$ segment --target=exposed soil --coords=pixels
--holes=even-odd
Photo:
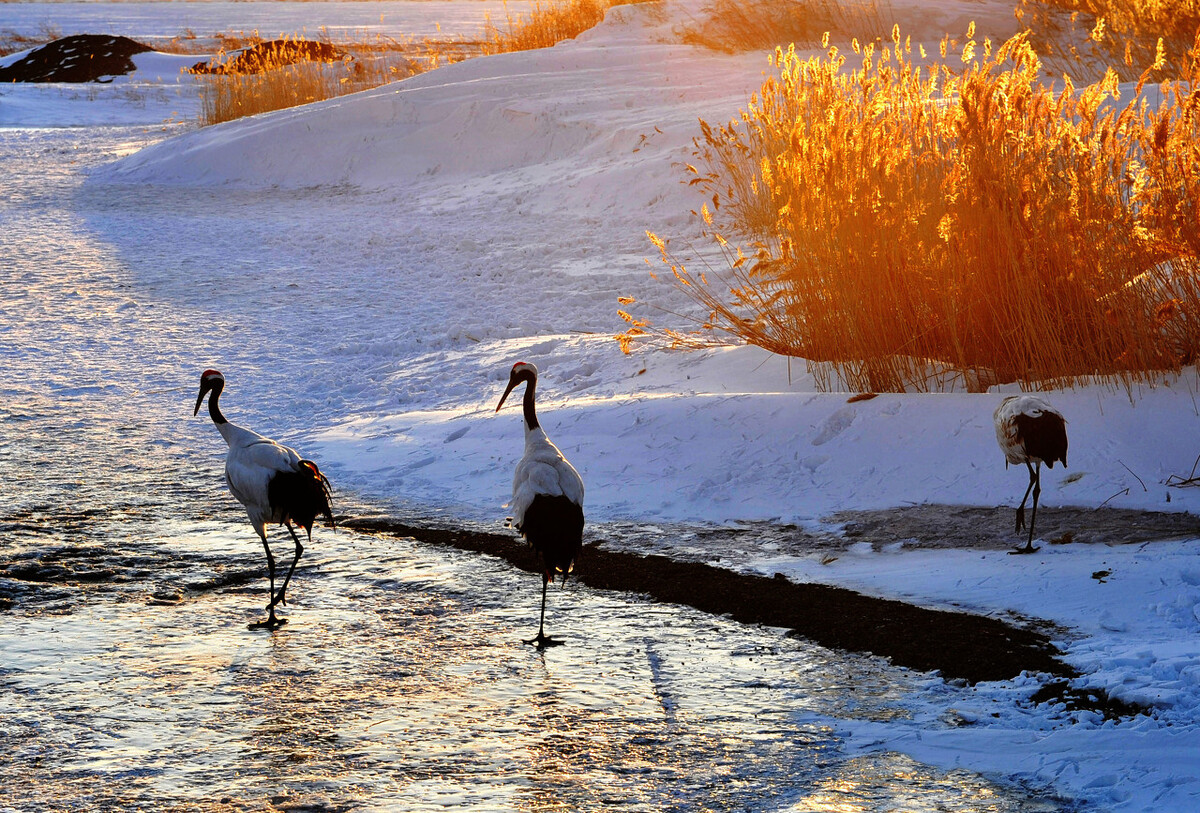
[[[829,518],[840,526],[845,545],[867,540],[876,547],[899,543],[912,548],[958,548],[1003,549],[1023,545],[1027,536],[1015,532],[1015,509],[1011,507],[989,508],[936,505],[922,505],[879,511],[842,512]],[[1200,536],[1200,517],[1185,513],[1163,513],[1110,508],[1039,508],[1036,519],[1036,537],[1052,545],[1072,542],[1111,545],[1186,538]]]
[[[100,82],[133,72],[136,68],[130,57],[153,49],[149,46],[126,37],[100,34],[81,34],[58,39],[35,49],[9,67],[0,67],[0,82],[18,82],[41,83],[54,82],[75,83]],[[349,57],[347,53],[328,43],[306,40],[273,40],[257,44],[239,51],[228,59],[220,58],[198,62],[188,70],[197,74],[259,74],[271,69],[303,62],[339,62]]]
[[[306,62],[340,62],[348,56],[345,52],[327,43],[307,40],[282,39],[263,42],[240,51],[229,59],[214,58],[210,61],[198,62],[189,69],[191,73],[200,74],[242,75],[259,74],[279,67]]]
[[[773,578],[740,573],[725,568],[658,555],[611,549],[594,541],[586,545],[573,577],[592,587],[641,593],[659,601],[682,604],[742,622],[780,627],[823,646],[887,657],[895,664],[921,671],[938,670],[945,679],[963,679],[970,682],[1009,679],[1026,670],[1068,678],[1076,676],[1042,632],[967,613],[927,609],[897,601],[872,597],[839,587],[796,583],[778,575]],[[385,519],[349,519],[341,524],[357,530],[411,537],[423,542],[491,554],[533,574],[542,572],[532,549],[515,535],[409,525]]]
[[[807,527],[769,522],[745,522],[732,526],[691,526],[683,528],[649,523],[618,522],[589,526],[589,536],[605,535],[620,541],[616,548],[649,554],[667,551],[672,559],[713,563],[732,568],[748,568],[758,561],[780,555],[837,557],[853,546],[868,545],[877,551],[887,548],[1005,550],[1023,546],[1027,536],[1015,532],[1015,508],[925,504],[884,510],[840,512],[825,518],[820,525]],[[1039,508],[1035,530],[1039,545],[1076,543],[1116,545],[1200,537],[1200,517],[1185,513],[1165,513],[1109,508]]]
[[[58,82],[70,83],[103,82],[105,78],[128,74],[136,69],[130,57],[136,54],[153,50],[148,46],[123,36],[82,34],[58,39],[34,50],[8,67],[0,68],[0,82],[24,82],[35,83]]]
[[[869,544],[873,547],[1006,549],[1024,543],[1014,531],[1015,509],[925,505],[879,511],[844,512],[828,518],[825,528],[809,529],[764,522],[729,528],[695,528],[614,523],[592,527],[592,535],[610,535],[620,540],[618,545],[600,538],[586,545],[573,577],[592,587],[642,593],[658,601],[682,604],[747,623],[776,626],[823,646],[886,657],[894,664],[920,671],[938,671],[944,679],[971,682],[1011,679],[1025,670],[1055,677],[1030,699],[1097,711],[1109,719],[1144,713],[1146,709],[1111,699],[1103,690],[1073,688],[1070,679],[1078,676],[1036,622],[1022,625],[964,612],[929,609],[827,585],[795,583],[778,574],[771,578],[734,570],[767,554],[835,556],[854,545]],[[1045,544],[1145,544],[1200,535],[1200,519],[1187,513],[1162,513],[1106,508],[1042,508],[1037,515],[1037,536]],[[534,551],[514,534],[497,534],[484,529],[446,528],[377,518],[344,520],[346,528],[417,538],[424,542],[494,555],[529,573],[541,573]],[[669,538],[670,557],[659,554]]]

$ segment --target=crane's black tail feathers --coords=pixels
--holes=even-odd
[[[563,582],[572,569],[581,549],[584,518],[582,507],[564,496],[537,495],[524,513],[519,531],[541,555],[545,576],[551,582],[557,574],[561,574]]]
[[[281,472],[272,478],[268,486],[268,499],[271,505],[279,514],[301,526],[309,535],[317,516],[324,516],[332,526],[336,527],[332,514],[330,484],[315,463],[308,460],[300,460],[298,470],[291,472]]]
[[[1017,427],[1017,437],[1023,441],[1026,454],[1032,458],[1039,458],[1051,469],[1056,461],[1061,461],[1064,467],[1067,465],[1067,456],[1068,442],[1064,419],[1059,414],[1044,412],[1037,416],[1018,414],[1014,417]]]

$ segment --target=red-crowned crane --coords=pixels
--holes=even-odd
[[[513,389],[521,383],[526,383],[523,401],[525,433],[524,453],[516,468],[513,481],[512,524],[540,555],[543,569],[543,586],[539,631],[536,637],[524,643],[536,644],[539,650],[560,644],[544,634],[544,623],[547,585],[560,573],[564,584],[582,547],[584,485],[579,474],[547,436],[539,424],[535,410],[535,393],[538,371],[532,363],[518,362],[512,367],[508,385],[497,407],[498,412]]]
[[[1031,480],[1016,514],[1016,533],[1023,531],[1025,505],[1032,490],[1033,509],[1029,527],[1029,536],[1026,546],[1009,552],[1015,554],[1028,554],[1038,550],[1032,543],[1038,501],[1040,494],[1040,466],[1044,461],[1051,469],[1057,460],[1066,466],[1068,442],[1063,415],[1036,394],[1023,394],[1006,397],[993,412],[997,440],[1005,456],[1006,464],[1026,464]]]
[[[218,370],[203,371],[194,416],[198,413],[206,394],[211,393],[208,413],[229,447],[225,470],[229,490],[246,508],[250,520],[266,551],[270,583],[269,618],[249,625],[251,629],[263,628],[273,630],[287,622],[276,618],[275,604],[286,604],[285,592],[304,548],[291,525],[292,521],[304,528],[310,543],[312,527],[317,516],[322,514],[333,525],[329,482],[312,461],[302,459],[295,451],[257,433],[228,422],[221,412],[218,402],[226,380]],[[267,540],[266,527],[267,523],[280,523],[286,526],[295,544],[294,557],[279,591],[275,592],[275,561]]]

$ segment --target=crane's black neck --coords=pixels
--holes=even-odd
[[[208,403],[210,416],[214,423],[218,425],[228,423],[227,419],[223,415],[220,409],[218,401],[223,389],[223,382],[219,382],[212,388]]]
[[[527,380],[527,384],[523,399],[523,412],[527,430],[531,431],[539,427],[535,409],[535,396],[536,378],[530,376]]]

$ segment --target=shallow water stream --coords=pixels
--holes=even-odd
[[[844,655],[684,608],[572,585],[551,591],[547,628],[567,644],[540,654],[520,641],[536,631],[538,579],[490,558],[318,527],[289,590],[288,624],[274,633],[248,631],[267,598],[264,558],[244,515],[223,487],[221,440],[204,417],[190,414],[200,364],[230,340],[261,349],[262,367],[276,381],[300,376],[322,349],[319,335],[309,357],[271,346],[271,319],[217,321],[210,310],[155,293],[161,281],[196,278],[201,300],[206,282],[194,248],[168,234],[131,241],[118,253],[94,224],[161,206],[153,190],[116,201],[80,192],[81,170],[155,136],[130,127],[0,131],[0,265],[0,478],[6,485],[0,530],[0,808],[21,810],[406,810],[439,809],[600,810],[902,810],[999,811],[1070,809],[971,774],[930,769],[895,753],[847,758],[830,728],[812,721],[813,714],[886,720],[903,713],[902,696],[918,679],[875,659]],[[237,295],[245,312],[270,305],[272,281],[248,275]],[[249,235],[270,223],[218,238],[243,252],[237,263],[271,262]],[[337,311],[324,293],[299,293],[298,311]],[[335,491],[335,508],[344,511],[356,497]],[[257,429],[292,431],[252,414]],[[130,257],[128,245],[146,245],[145,256]]]

